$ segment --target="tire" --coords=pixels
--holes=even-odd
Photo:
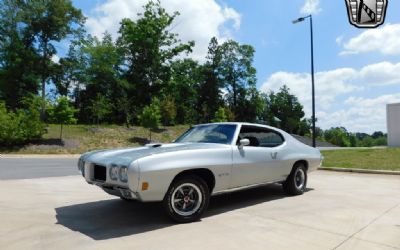
[[[196,176],[192,175],[188,175],[178,179],[171,184],[164,198],[163,202],[163,206],[165,211],[170,218],[179,223],[187,223],[197,221],[199,220],[204,212],[207,208],[209,203],[210,196],[208,187],[204,180]]]
[[[307,181],[307,172],[306,168],[303,163],[297,163],[293,168],[291,173],[283,184],[283,189],[286,194],[291,195],[299,195],[303,194],[306,189]]]

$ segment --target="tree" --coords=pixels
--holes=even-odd
[[[221,45],[218,49],[218,66],[217,71],[219,79],[221,80],[225,88],[228,92],[227,98],[231,109],[235,114],[236,120],[246,120],[247,117],[244,117],[239,104],[244,102],[250,99],[249,95],[255,94],[254,92],[256,81],[256,70],[252,65],[255,51],[253,47],[249,45],[240,45],[237,41],[229,40]],[[248,89],[253,89],[249,93]]]
[[[30,27],[24,25],[23,10],[23,1],[3,0],[0,3],[0,99],[5,101],[6,107],[14,111],[20,108],[29,108],[23,105],[22,99],[37,93],[39,86],[39,76],[37,70],[38,55],[35,48],[35,41],[30,34]]]
[[[127,128],[131,127],[130,126],[131,120],[132,122],[133,116],[132,107],[130,98],[128,98],[127,94],[125,91],[121,91],[121,95],[117,98],[115,104],[115,108],[121,112],[123,115],[124,113],[124,122]]]
[[[181,43],[177,34],[170,32],[172,23],[179,13],[176,12],[171,15],[160,5],[160,1],[150,1],[144,7],[144,13],[139,15],[139,19],[135,21],[128,19],[123,19],[119,30],[120,36],[117,42],[118,46],[123,52],[125,65],[124,66],[124,76],[131,86],[129,94],[133,101],[135,106],[139,108],[149,104],[153,97],[160,97],[160,93],[167,85],[170,75],[170,64],[174,58],[184,52],[190,52],[195,42]]]
[[[375,139],[374,140],[374,145],[377,146],[386,146],[388,145],[387,140],[388,139],[384,136],[380,137],[379,137]]]
[[[364,147],[370,147],[375,146],[374,143],[374,139],[370,136],[368,136],[363,139],[364,140],[359,141],[359,146]]]
[[[85,73],[86,75],[84,89],[81,94],[83,110],[84,112],[84,107],[90,105],[97,97],[99,95],[103,96],[106,101],[101,103],[109,105],[108,109],[109,120],[113,121],[129,123],[131,114],[134,113],[134,107],[130,95],[128,94],[129,84],[126,80],[121,78],[122,56],[120,51],[114,43],[110,34],[105,33],[102,40],[98,40],[97,38],[90,38],[86,41],[82,49],[85,55],[86,65]]]
[[[349,134],[345,128],[341,127],[335,127],[337,128],[332,128],[328,130],[326,130],[324,134],[325,140],[335,145],[343,147],[347,147],[351,145],[349,138]]]
[[[384,137],[384,133],[380,131],[376,131],[370,136],[374,139],[378,139],[376,138]]]
[[[225,112],[225,107],[219,107],[214,116],[214,120],[213,118],[212,122],[224,122],[228,121],[228,120],[227,116]]]
[[[356,133],[355,136],[356,136],[358,140],[362,140],[370,136],[366,133]]]
[[[149,129],[149,139],[151,142],[151,135],[152,129],[157,129],[160,125],[161,114],[160,113],[159,102],[156,98],[150,105],[144,107],[142,113],[139,117],[140,122],[143,127]]]
[[[297,133],[301,124],[301,120],[305,114],[303,110],[303,106],[299,103],[298,98],[290,93],[290,90],[285,84],[277,93],[271,92],[267,95],[264,95],[265,108],[264,111],[264,118],[267,122],[273,126],[277,125],[274,118],[278,118],[280,121],[279,126],[284,130],[289,133]]]
[[[357,145],[357,140],[356,136],[352,133],[349,134],[349,139],[350,147],[356,147]]]
[[[357,146],[362,147],[381,146],[386,146],[387,144],[387,135],[380,131],[376,131],[371,135],[364,133],[356,133],[357,141]]]
[[[74,118],[74,114],[78,111],[77,110],[70,106],[70,104],[68,98],[64,96],[62,96],[57,99],[53,105],[51,105],[49,112],[49,119],[50,121],[60,125],[60,140],[62,140],[63,130],[63,125],[74,124],[78,121]]]
[[[197,122],[199,114],[195,110],[199,100],[200,96],[198,92],[198,86],[202,79],[201,71],[201,67],[198,62],[191,59],[186,59],[182,60],[178,60],[171,63],[171,76],[168,83],[168,87],[164,89],[163,95],[174,99],[175,104],[176,108],[176,122],[179,124],[187,124]]]
[[[110,105],[108,101],[103,95],[99,94],[98,94],[95,99],[94,99],[89,107],[90,110],[92,115],[93,120],[96,121],[97,125],[101,124],[100,123],[104,118],[107,115],[111,112]]]
[[[197,89],[197,103],[196,108],[197,112],[201,115],[197,121],[200,122],[210,122],[220,106],[224,104],[224,100],[222,98],[222,94],[221,90],[223,87],[223,83],[218,77],[218,69],[220,61],[220,56],[218,40],[214,36],[210,42],[208,48],[207,60],[205,64],[199,67],[201,76],[198,80]]]
[[[300,122],[299,121],[298,128],[296,134],[303,136],[306,135],[311,135],[311,133],[312,119],[303,118]],[[317,135],[317,133],[316,132],[316,136],[319,136],[321,135]]]
[[[264,104],[263,100],[261,95],[255,86],[251,86],[248,88],[239,90],[240,96],[238,100],[238,108],[235,114],[236,119],[241,121],[254,122],[258,121],[262,115]]]
[[[40,55],[40,61],[37,66],[38,67],[37,71],[41,77],[41,94],[44,101],[46,92],[46,83],[54,71],[54,64],[51,59],[57,52],[53,42],[59,42],[66,38],[70,35],[74,35],[82,31],[82,27],[85,19],[81,11],[73,6],[71,0],[30,0],[26,1],[21,1],[23,8],[23,21],[28,27],[31,36],[37,43],[37,50]],[[42,107],[42,118],[44,115],[44,107]]]
[[[63,96],[70,96],[75,102],[76,108],[80,107],[80,93],[82,84],[86,84],[88,81],[88,75],[86,71],[88,63],[88,56],[84,48],[88,46],[92,40],[89,38],[91,37],[85,38],[83,34],[76,39],[71,41],[68,52],[66,56],[60,59],[58,64],[54,65],[55,71],[51,78],[52,82],[54,83],[58,93]]]

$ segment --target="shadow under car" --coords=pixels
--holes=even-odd
[[[80,232],[95,240],[101,240],[126,236],[145,232],[172,226],[176,224],[166,216],[160,203],[143,203],[135,201],[126,201],[119,199],[107,200],[78,204],[56,208],[56,214],[57,224],[63,225],[71,230]],[[217,215],[226,212],[266,202],[272,202],[276,200],[288,197],[282,190],[281,185],[274,184],[257,188],[219,195],[211,197],[209,206],[203,217],[208,217]],[[306,189],[308,191],[313,189]]]

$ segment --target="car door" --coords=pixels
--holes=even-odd
[[[241,147],[237,146],[233,148],[233,158],[231,184],[231,188],[244,186],[268,182],[279,181],[282,175],[280,169],[280,161],[282,148],[284,143],[284,139],[282,135],[276,131],[267,128],[255,126],[242,125],[238,138],[238,142],[242,139],[249,139],[250,145]]]

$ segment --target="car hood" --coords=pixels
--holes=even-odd
[[[82,160],[104,165],[111,164],[111,163],[121,165],[128,166],[132,162],[140,158],[152,155],[179,151],[186,150],[207,149],[214,148],[227,147],[228,145],[221,144],[205,143],[171,143],[169,144],[150,144],[143,147],[133,148],[124,148],[105,150],[101,150],[89,152],[82,155],[81,158]]]

